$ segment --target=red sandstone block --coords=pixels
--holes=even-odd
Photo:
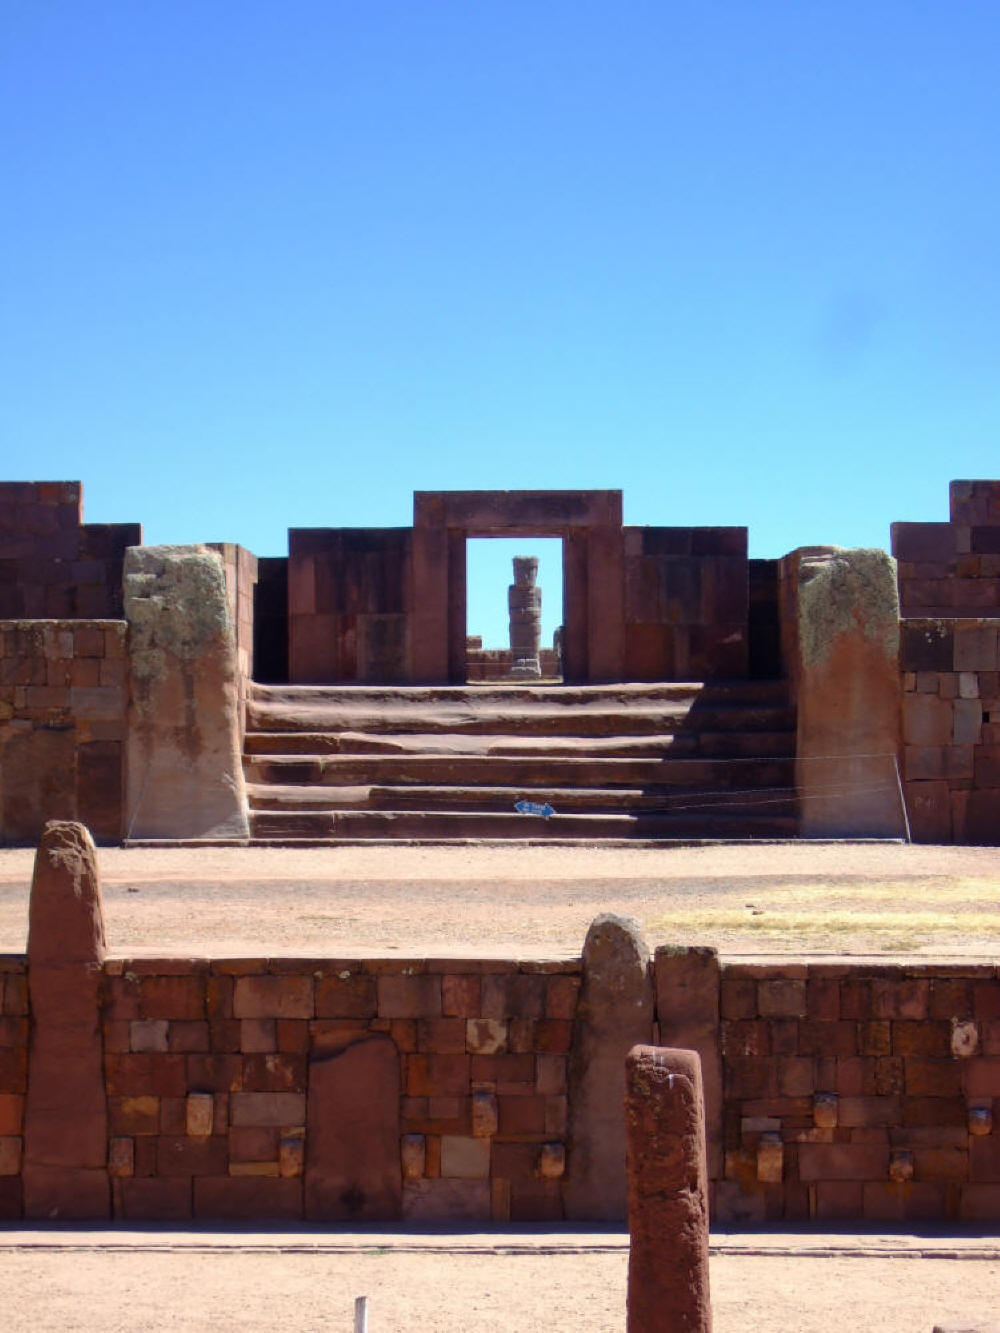
[[[256,1221],[261,1220],[290,1221],[299,1220],[302,1215],[302,1178],[233,1177],[198,1177],[194,1182],[194,1216],[203,1219]]]
[[[239,1092],[243,1085],[243,1059],[239,1056],[231,1054],[213,1054],[208,1056],[192,1055],[179,1058],[186,1059],[186,1076],[180,1090],[182,1094],[188,1091]]]
[[[965,1180],[969,1178],[970,1170],[970,1159],[968,1151],[947,1147],[945,1148],[922,1148],[915,1151],[914,1156],[915,1166],[914,1171],[915,1179],[926,1181],[944,1181]]]
[[[366,1020],[357,1019],[349,1020],[320,1019],[311,1021],[307,1026],[311,1035],[312,1052],[317,1058],[340,1051],[362,1038],[369,1029]]]
[[[311,976],[282,976],[252,975],[237,977],[234,998],[233,1011],[236,1018],[290,1018],[305,1019],[312,1018],[314,1014],[313,981]]]
[[[442,978],[442,1014],[451,1017],[467,1018],[479,1016],[481,1007],[481,978],[477,976],[445,974]]]
[[[74,655],[77,659],[100,658],[105,657],[105,631],[101,628],[90,626],[79,626],[73,630],[73,649]]]
[[[542,1018],[545,1008],[546,979],[543,975],[519,974],[504,976],[488,975],[483,977],[482,988],[482,1016],[490,1018]]]
[[[536,1066],[536,1082],[535,1086],[538,1093],[544,1095],[560,1095],[565,1093],[567,1078],[567,1064],[566,1059],[560,1056],[542,1054],[537,1057]]]
[[[162,1177],[216,1175],[227,1169],[228,1157],[227,1139],[220,1135],[204,1138],[193,1138],[186,1135],[163,1135],[157,1141],[157,1173]]]
[[[160,1098],[152,1095],[142,1095],[130,1097],[108,1097],[108,1114],[109,1132],[114,1135],[157,1135],[160,1127]]]
[[[169,958],[134,958],[121,961],[123,974],[136,976],[140,979],[147,977],[204,977],[208,975],[209,965],[207,960],[181,956]]]
[[[721,1027],[721,1043],[723,1056],[768,1056],[771,1052],[770,1041],[771,1025],[761,1020],[743,1021],[723,1020]]]
[[[881,1019],[921,1020],[928,1016],[929,983],[925,980],[893,981],[875,978],[870,984],[872,1018]]]
[[[871,993],[869,981],[853,978],[848,978],[842,981],[840,988],[840,1018],[847,1020],[865,1020],[871,1016]]]
[[[335,976],[324,977],[317,982],[315,1000],[317,1017],[354,1018],[374,1018],[377,1011],[375,978],[362,973],[345,977]]]
[[[241,1033],[241,1020],[231,1019],[216,1019],[209,1022],[209,1047],[211,1052],[215,1054],[234,1053],[240,1051]]]
[[[830,1022],[840,1019],[840,989],[841,983],[838,978],[825,976],[819,977],[810,975],[806,985],[806,1010],[808,1018],[813,1021]]]
[[[965,1126],[967,1117],[965,1102],[959,1098],[931,1097],[903,1097],[902,1102],[902,1124],[906,1127],[941,1126]]]
[[[209,976],[206,981],[206,1008],[207,1016],[210,1020],[233,1019],[233,1010],[234,978],[229,976]]]
[[[110,977],[107,983],[107,1000],[104,1010],[104,1017],[110,1021],[131,1021],[141,1018],[139,983],[130,976]]]
[[[115,1199],[115,1215],[123,1220],[138,1221],[183,1221],[192,1217],[191,1178],[170,1178],[164,1179],[131,1177],[116,1182]]]
[[[405,1056],[406,1080],[406,1092],[412,1096],[432,1096],[453,1095],[464,1096],[469,1092],[470,1064],[471,1057],[467,1055],[435,1055],[414,1054]]]
[[[545,1114],[544,1133],[551,1139],[562,1139],[566,1133],[568,1114],[568,1104],[566,1096],[546,1096],[545,1101]]]
[[[757,983],[754,977],[746,975],[745,970],[736,965],[722,968],[720,992],[720,1012],[723,1018],[733,1020],[757,1018]]]
[[[580,980],[577,976],[553,976],[548,978],[546,985],[545,1016],[549,1019],[572,1020],[575,1015],[579,996]]]
[[[28,1002],[27,980],[24,975],[12,975],[8,974],[4,979],[3,1012],[8,1015],[19,1016],[27,1015],[29,1011]]]
[[[14,1048],[27,1044],[28,1032],[28,1021],[26,1017],[5,1016],[0,1019],[0,1047]]]
[[[982,1038],[982,1054],[988,1056],[1000,1056],[1000,1020],[995,1020],[980,1023]]]
[[[470,1075],[471,1079],[478,1081],[511,1082],[533,1083],[535,1074],[535,1056],[524,1054],[499,1054],[485,1056],[475,1055],[471,1056]]]
[[[971,1136],[969,1143],[969,1178],[978,1183],[993,1183],[1000,1182],[1000,1135],[994,1133],[985,1137]]]
[[[0,1093],[0,1135],[18,1135],[22,1133],[23,1120],[24,1096],[10,1093]]]
[[[244,1060],[243,1089],[247,1092],[305,1092],[307,1079],[306,1056],[266,1053],[247,1055]]]
[[[758,1099],[777,1095],[777,1072],[772,1062],[766,1058],[746,1057],[735,1057],[724,1060],[724,1079],[725,1095],[730,1097]]]
[[[798,1053],[803,1056],[823,1056],[846,1057],[853,1056],[857,1049],[857,1032],[855,1022],[841,1021],[834,1023],[814,1023],[810,1021],[801,1021],[799,1025],[799,1044]]]
[[[284,1092],[235,1092],[230,1098],[231,1124],[235,1127],[259,1126],[280,1128],[305,1123],[305,1097],[304,1093]]]
[[[398,1050],[402,1053],[412,1053],[417,1051],[417,1020],[413,1019],[400,1018],[389,1020],[389,1033]]]
[[[306,1054],[309,1049],[309,1025],[307,1021],[301,1020],[277,1020],[277,1040],[278,1048],[282,1053],[297,1054]]]
[[[183,1135],[187,1133],[187,1097],[165,1097],[160,1099],[159,1133],[166,1135]]]
[[[963,1069],[966,1097],[973,1098],[1000,1097],[1000,1056],[984,1056],[969,1059],[963,1062]]]
[[[932,980],[929,985],[929,993],[928,1015],[934,1019],[971,1018],[974,1014],[972,984],[968,980],[953,978]]]
[[[534,1026],[534,1046],[536,1051],[548,1054],[566,1054],[571,1046],[573,1023],[567,1020],[544,1019],[536,1022]]]
[[[976,984],[974,988],[974,1008],[975,1016],[979,1019],[1000,1019],[1000,979]]]
[[[765,1019],[805,1017],[807,1009],[806,1002],[806,985],[805,980],[779,978],[759,981],[758,986],[757,1006],[760,1016]]]
[[[133,1137],[133,1175],[145,1177],[156,1175],[156,1136],[151,1136]]]
[[[887,1177],[889,1152],[886,1146],[845,1143],[829,1144],[800,1144],[798,1151],[799,1179],[809,1182],[883,1180]]]
[[[161,1054],[139,1053],[118,1055],[107,1052],[105,1059],[106,1084],[109,1095],[132,1096],[152,1095],[167,1096],[182,1096],[187,1088],[185,1062],[200,1057],[187,1057],[177,1054]]]
[[[228,1140],[229,1161],[277,1161],[280,1130],[276,1127],[237,1127],[229,1129]]]
[[[946,1022],[934,1020],[920,1021],[911,1021],[899,1020],[892,1023],[893,1054],[904,1056],[918,1056],[941,1057],[950,1055],[950,1025]]]
[[[192,1053],[206,1053],[210,1050],[209,1027],[205,1021],[175,1021],[170,1023],[168,1035],[168,1049],[173,1052]]]
[[[960,1095],[962,1090],[962,1070],[958,1062],[951,1059],[931,1059],[915,1057],[905,1059],[905,1088],[908,1096],[929,1097],[955,1097]]]
[[[240,1019],[240,1051],[244,1053],[265,1053],[277,1051],[277,1041],[276,1020],[272,1018]]]
[[[859,1023],[857,1032],[859,1053],[868,1056],[887,1056],[891,1049],[891,1026],[888,1019]]]
[[[144,977],[140,983],[140,1014],[143,1019],[180,1019],[195,1020],[202,1019],[205,1013],[204,992],[204,979],[200,977],[176,976]]]
[[[411,975],[378,975],[377,983],[378,1016],[393,1019],[414,1019],[422,1017],[437,1017],[441,1015],[441,977],[437,975]]]
[[[778,1060],[778,1091],[785,1096],[811,1095],[815,1089],[815,1061],[809,1058],[793,1057],[786,1057]]]
[[[904,1061],[899,1057],[878,1057],[875,1061],[874,1079],[871,1085],[866,1084],[865,1092],[883,1096],[897,1096],[903,1093],[905,1084],[904,1073]]]
[[[105,1051],[117,1053],[127,1052],[130,1048],[130,1021],[109,1021],[102,1025],[103,1038]]]
[[[423,1019],[417,1020],[416,1044],[419,1051],[440,1054],[466,1054],[466,1020],[456,1017]]]
[[[887,1126],[899,1123],[901,1108],[899,1098],[890,1096],[842,1096],[839,1101],[838,1110],[838,1126],[843,1128]]]
[[[494,1019],[474,1020],[470,1027],[469,1050],[479,1054],[483,1054],[499,1051],[505,1048],[512,1053],[519,1054],[531,1053],[534,1049],[535,1043],[534,1031],[536,1020],[530,1019],[516,1018],[508,1021]]]
[[[911,1181],[902,1184],[874,1182],[866,1182],[863,1186],[863,1215],[866,1221],[894,1222],[939,1220],[945,1215],[946,1203],[946,1193],[943,1185],[929,1182]]]
[[[963,1220],[980,1222],[984,1221],[993,1222],[1000,1220],[1000,1184],[985,1184],[976,1183],[962,1185],[959,1209],[959,1217]]]
[[[833,1179],[819,1180],[815,1186],[815,1219],[826,1221],[843,1221],[862,1218],[863,1202],[862,1185],[860,1181]]]

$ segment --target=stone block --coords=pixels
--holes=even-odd
[[[350,974],[346,976],[326,976],[317,981],[315,989],[315,1011],[317,1017],[354,1018],[374,1018],[377,1012],[375,978],[364,974]]]
[[[305,1152],[305,1140],[302,1134],[282,1135],[279,1144],[279,1154],[278,1161],[279,1173],[282,1178],[294,1178],[302,1175],[304,1170]]]
[[[193,1212],[195,1217],[202,1220],[253,1221],[298,1221],[303,1215],[301,1180],[251,1176],[235,1177],[228,1175],[196,1178],[193,1182]]]
[[[549,1142],[541,1145],[538,1152],[536,1172],[540,1179],[549,1180],[557,1180],[562,1178],[565,1172],[566,1157],[564,1144],[560,1142]]]
[[[798,1152],[799,1178],[806,1182],[884,1180],[887,1176],[889,1151],[887,1147],[841,1143],[829,1144],[800,1144]]]
[[[483,1090],[477,1090],[472,1093],[471,1104],[471,1126],[473,1135],[482,1138],[487,1138],[496,1134],[498,1128],[499,1116],[497,1097],[491,1092]]]
[[[399,1217],[402,1205],[402,1185],[400,1161],[400,1085],[399,1056],[390,1038],[374,1035],[331,1056],[311,1063],[309,1081],[309,1133],[305,1179],[305,1215],[312,1220],[392,1221]],[[459,1057],[412,1057],[408,1059],[454,1059]]]
[[[303,1093],[280,1092],[235,1092],[230,1099],[231,1124],[237,1126],[280,1127],[305,1123],[306,1115],[306,1097]]]
[[[187,1095],[186,1102],[186,1116],[185,1129],[188,1136],[204,1138],[212,1134],[213,1130],[214,1108],[214,1098],[212,1094],[194,1092]]]
[[[487,975],[482,978],[481,1000],[483,1017],[495,1019],[514,1018],[540,1018],[544,1017],[546,998],[546,979],[543,975],[516,974],[512,975]]]
[[[401,1140],[401,1162],[402,1174],[404,1182],[422,1178],[425,1172],[426,1148],[425,1136],[421,1134],[404,1134]]]
[[[469,1055],[433,1055],[415,1054],[406,1056],[406,1092],[412,1096],[456,1095],[463,1096],[469,1092],[470,1060]]]
[[[134,1140],[130,1137],[112,1137],[109,1142],[108,1159],[108,1174],[114,1178],[122,1178],[134,1176],[135,1158]]]
[[[758,983],[758,1011],[763,1019],[806,1017],[807,1011],[805,982],[801,980],[786,980],[780,979],[764,980]]]
[[[945,746],[951,743],[953,735],[953,714],[954,702],[931,695],[919,694],[909,694],[903,698],[903,739],[908,746],[925,747]]]
[[[222,1136],[195,1138],[184,1135],[161,1135],[157,1141],[157,1174],[162,1177],[185,1176],[211,1176],[226,1172],[228,1163],[228,1147],[226,1138]]]
[[[129,1047],[132,1052],[166,1052],[168,1048],[168,1020],[158,1019],[156,1020],[135,1020],[130,1023]]]
[[[490,1143],[488,1138],[442,1135],[441,1142],[440,1174],[442,1178],[487,1179],[490,1172]]]
[[[983,623],[956,623],[954,630],[954,669],[958,671],[996,671],[1000,662],[998,655],[998,626],[996,621]]]
[[[491,1188],[489,1180],[433,1179],[408,1180],[403,1188],[402,1203],[402,1218],[404,1222],[422,1225],[447,1225],[452,1226],[490,1221],[491,1215]]]
[[[481,1009],[481,980],[480,976],[456,975],[445,975],[441,978],[442,1014],[446,1016],[472,1018],[479,1014]]]
[[[191,1180],[184,1178],[129,1178],[116,1182],[116,1216],[124,1221],[140,1221],[161,1222],[186,1221],[192,1217],[192,1195]]]
[[[260,1018],[306,1019],[314,1017],[313,979],[308,976],[274,976],[253,975],[236,978],[233,1006],[234,1017],[241,1019]]]
[[[441,1016],[442,995],[440,975],[410,975],[378,975],[377,982],[378,1016],[385,1018],[420,1018]]]

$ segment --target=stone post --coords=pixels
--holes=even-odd
[[[202,838],[244,840],[250,835],[242,766],[236,649],[221,557],[204,547],[130,547],[125,559],[125,611],[129,626],[129,685],[126,838]]]
[[[640,1045],[629,1051],[625,1066],[626,1090],[625,1109],[628,1144],[628,1218],[630,1237],[627,1333],[711,1333],[708,1240],[709,1236],[703,1102],[700,1064],[696,1052]]]
[[[513,557],[514,583],[508,590],[510,646],[512,659],[511,676],[517,678],[536,678],[540,677],[541,591],[536,585],[538,562],[537,557]]]
[[[907,828],[895,762],[900,744],[899,610],[894,561],[882,550],[854,549],[816,553],[798,563],[797,610],[798,661],[792,675],[797,681],[797,780],[801,802],[801,832],[808,837],[904,836]]]
[[[61,1220],[103,1219],[110,1216],[110,1190],[107,1169],[108,1131],[100,1015],[100,989],[104,952],[104,925],[94,845],[87,829],[79,823],[54,821],[46,823],[36,855],[29,907],[28,976],[31,1023],[24,1133],[24,1209],[26,1218]]]
[[[569,1157],[564,1189],[565,1214],[568,1220],[623,1221],[626,1213],[624,1094],[625,1088],[624,1061],[632,1045],[651,1041],[653,1020],[653,986],[649,965],[649,952],[636,921],[606,913],[597,917],[589,928],[583,950],[583,978],[569,1062]]]

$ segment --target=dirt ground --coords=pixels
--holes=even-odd
[[[392,953],[414,956],[560,956],[578,954],[590,921],[601,911],[617,911],[638,918],[650,943],[711,943],[727,954],[931,954],[937,956],[995,957],[1000,947],[1000,848],[788,843],[649,848],[491,846],[353,846],[313,849],[101,849],[100,858],[109,946],[116,953],[250,954],[301,952],[346,957]],[[3,848],[0,852],[0,949],[19,952],[25,945],[32,850]]]
[[[566,1333],[608,1333],[624,1329],[628,1239],[622,1234],[536,1233],[532,1235],[348,1236],[314,1233],[236,1235],[195,1233],[0,1233],[0,1273],[4,1297],[3,1328],[10,1333],[71,1329],[76,1333],[130,1333],[134,1330],[260,1330],[267,1333],[351,1330],[355,1296],[369,1297],[369,1333],[517,1333],[529,1327]],[[1000,1305],[1000,1237],[970,1241],[880,1236],[777,1236],[715,1236],[710,1264],[714,1333],[830,1333],[830,1329],[877,1333],[929,1333],[936,1322],[963,1320],[963,1328],[994,1318]]]

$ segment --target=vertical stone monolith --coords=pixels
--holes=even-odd
[[[708,1251],[709,1229],[703,1098],[699,1057],[693,1051],[637,1045],[630,1051],[625,1062],[628,1193],[628,1219],[630,1238],[627,1333],[711,1333]]]
[[[591,923],[584,946],[582,961],[583,978],[569,1062],[569,1154],[564,1189],[565,1216],[570,1220],[623,1221],[626,1214],[624,1094],[625,1086],[624,1061],[632,1046],[652,1040],[653,986],[649,965],[649,952],[636,921],[611,914],[601,914]]]
[[[100,1016],[100,989],[104,952],[104,927],[95,849],[87,828],[76,822],[50,821],[45,827],[36,855],[29,908],[28,975],[31,1027],[24,1133],[24,1211],[27,1218],[69,1220],[102,1219],[110,1216],[107,1115]]]
[[[129,625],[129,690],[126,821],[127,838],[186,838],[245,839],[250,834],[242,765],[236,645],[228,607],[223,562],[218,554],[203,547],[130,547],[125,558],[125,612]]]
[[[508,589],[509,624],[511,659],[511,677],[536,678],[540,677],[541,591],[536,585],[538,557],[521,556],[513,558],[514,583]]]

